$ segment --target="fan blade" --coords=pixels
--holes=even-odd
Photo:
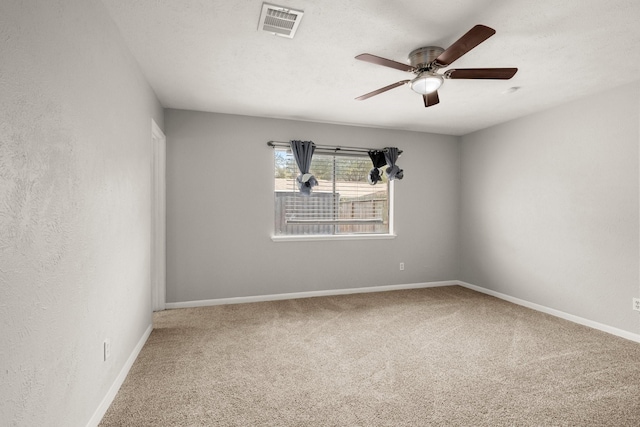
[[[476,25],[436,58],[435,61],[440,67],[448,66],[449,65],[490,37],[495,34],[496,30],[483,25]]]
[[[452,79],[494,79],[507,80],[512,78],[518,70],[517,68],[473,68],[469,69],[453,69],[445,72],[445,77]]]
[[[366,94],[356,98],[354,99],[358,100],[364,100],[397,87],[407,83],[411,80],[403,80],[379,89]]]
[[[407,64],[405,64],[366,53],[356,56],[355,58],[363,61],[375,64],[393,68],[403,71],[413,72],[415,68]]]
[[[425,107],[427,107],[435,105],[439,103],[439,98],[438,93],[439,92],[436,91],[423,95],[423,98]]]

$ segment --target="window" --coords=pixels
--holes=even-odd
[[[387,181],[386,174],[382,181],[372,186],[367,180],[367,175],[373,166],[371,160],[366,152],[358,153],[330,152],[318,150],[314,153],[309,172],[315,176],[319,184],[314,187],[310,196],[302,196],[298,190],[295,179],[299,173],[295,160],[290,150],[282,148],[275,148],[275,236],[304,236],[387,235],[391,234],[390,210],[392,202],[391,184]]]

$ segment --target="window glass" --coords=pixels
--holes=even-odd
[[[367,153],[358,154],[330,153],[315,153],[309,171],[318,181],[318,185],[313,188],[310,196],[304,196],[299,193],[295,178],[300,174],[290,150],[275,148],[275,236],[368,234],[389,234],[390,185],[385,176],[382,181],[372,186],[367,180],[367,176],[373,165]]]

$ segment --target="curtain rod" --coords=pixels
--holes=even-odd
[[[321,145],[316,145],[316,149],[325,151],[342,152],[350,152],[367,153],[372,150],[375,151],[386,151],[386,149],[378,149],[355,147],[327,146]],[[290,143],[281,141],[268,141],[266,145],[273,147],[281,147],[290,148]],[[402,150],[398,150],[398,155],[402,154]]]

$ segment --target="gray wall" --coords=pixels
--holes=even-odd
[[[597,95],[598,104],[590,97],[459,138],[439,135],[175,110],[166,110],[168,146],[168,222],[167,301],[172,302],[457,279],[634,333],[640,332],[638,317],[631,309],[631,298],[639,296],[639,175],[640,81]],[[265,144],[267,140],[311,139],[320,144],[382,147],[395,144],[406,151],[400,162],[407,176],[396,184],[396,225],[398,239],[387,241],[272,242],[273,214],[272,152]],[[397,271],[400,262],[406,262],[406,272]],[[303,259],[311,259],[309,268],[302,265]],[[232,183],[228,192],[225,188],[225,179]]]
[[[639,314],[631,310],[632,298],[639,296],[639,171],[640,83],[636,82],[527,117],[464,136],[461,145],[461,279],[467,282],[631,332],[640,333]]]
[[[162,126],[162,109],[122,41],[101,2],[94,0],[39,1],[26,0],[0,2],[0,230],[0,424],[4,426],[85,426],[96,410],[151,321],[149,265],[150,247],[150,136],[152,116]],[[113,355],[103,363],[102,346],[105,337],[111,337]]]
[[[457,278],[457,223],[459,183],[458,164],[458,145],[456,137],[409,132],[177,110],[166,110],[167,160],[167,302],[176,302],[233,297],[448,280]],[[396,183],[395,205],[397,238],[392,240],[273,242],[270,237],[273,231],[273,151],[265,144],[270,140],[288,141],[292,139],[313,140],[316,144],[371,147],[397,146],[405,151],[398,163],[405,171],[405,179]],[[399,271],[399,262],[405,262],[405,271]]]

